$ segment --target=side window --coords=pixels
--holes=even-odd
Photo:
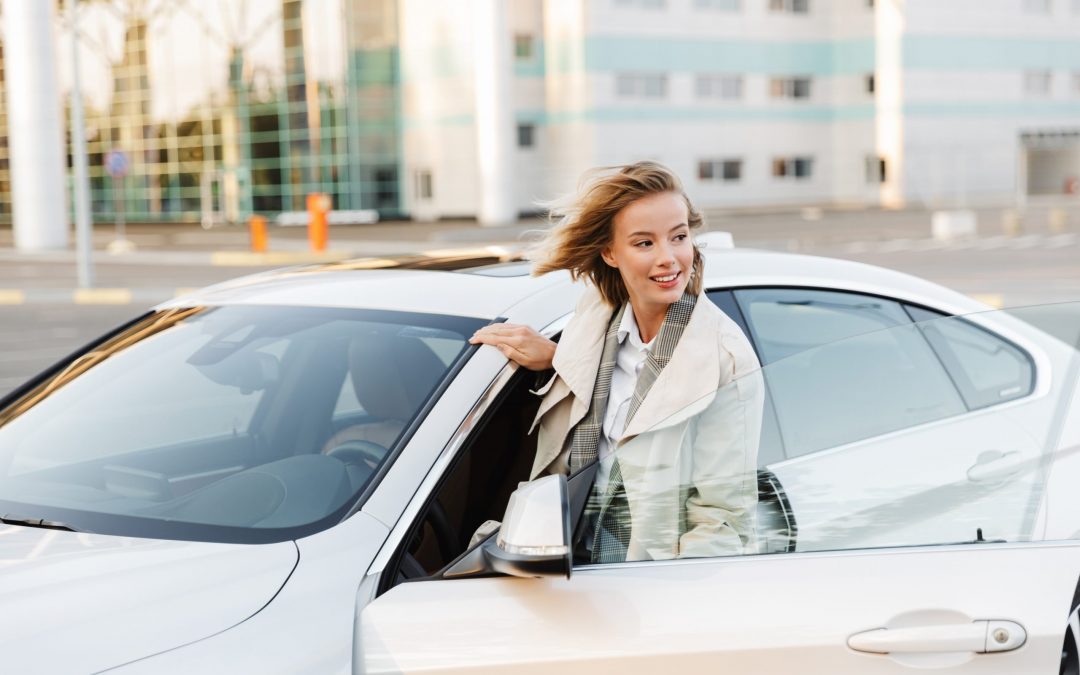
[[[910,323],[910,320],[899,303],[875,297],[851,293],[805,289],[783,288],[779,289],[747,289],[734,291],[734,295],[744,315],[763,365],[811,348],[837,341],[848,337]]]
[[[802,289],[754,289],[735,292],[765,366],[813,349],[808,355],[787,367],[765,370],[768,387],[776,412],[780,433],[788,459],[966,412],[965,407],[955,387],[921,334],[913,326],[902,306],[894,301],[856,294]]]
[[[941,321],[944,315],[908,305],[907,310],[914,320],[920,323],[921,330],[953,379],[969,409],[977,409],[1026,396],[1034,389],[1034,367],[1031,357],[1019,347],[995,334],[966,320]]]

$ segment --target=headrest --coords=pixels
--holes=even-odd
[[[348,358],[352,382],[357,399],[366,412],[377,418],[406,421],[412,418],[445,372],[446,366],[420,338],[400,336],[397,329],[367,333],[354,339],[349,345]]]

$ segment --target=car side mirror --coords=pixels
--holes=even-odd
[[[448,569],[442,576],[446,578],[481,575],[495,572],[518,577],[534,578],[554,576],[571,577],[572,555],[567,478],[561,474],[548,476],[523,484],[511,496],[499,531]]]

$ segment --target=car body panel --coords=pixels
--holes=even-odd
[[[260,274],[213,286],[159,305],[159,309],[185,306],[242,304],[312,306],[373,309],[410,312],[449,313],[464,316],[492,319],[523,297],[547,287],[567,283],[567,274],[553,274],[540,278],[527,277],[491,277],[483,275],[421,270],[328,271],[285,271],[274,274]]]
[[[287,584],[268,607],[236,627],[198,642],[130,664],[115,671],[124,675],[173,673],[177,674],[222,672],[251,673],[317,673],[321,675],[346,675],[351,669],[354,616],[357,605],[357,593],[369,564],[388,533],[386,526],[366,514],[358,513],[335,527],[297,541],[301,563]]]
[[[131,538],[12,526],[0,527],[0,671],[20,673],[95,672],[205,638],[243,622],[270,602],[292,573],[298,558],[296,546],[291,542],[256,546]]]
[[[1080,545],[1064,545],[952,547],[815,554],[793,554],[691,561],[633,563],[575,570],[572,579],[522,579],[499,577],[448,582],[424,581],[399,585],[371,603],[362,613],[356,630],[365,659],[363,672],[518,673],[793,672],[819,673],[873,675],[911,672],[911,668],[949,668],[978,675],[1057,672],[1061,642],[1080,568]],[[901,654],[875,655],[857,652],[846,646],[851,634],[883,627],[962,624],[985,619],[1009,619],[1027,629],[1027,644],[1014,651],[995,654],[939,653],[916,659]]]

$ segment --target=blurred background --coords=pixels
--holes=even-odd
[[[677,171],[711,228],[734,232],[736,244],[851,258],[909,271],[999,304],[1026,304],[1080,297],[1080,0],[286,0],[1,0],[0,25],[0,389],[110,321],[190,287],[313,256],[304,229],[314,194],[329,213],[329,247],[318,256],[383,255],[449,247],[514,244],[530,228],[543,227],[543,202],[571,191],[587,168],[655,158]],[[269,222],[269,254],[222,257],[221,252],[248,253],[253,215]],[[37,359],[12,354],[38,328]],[[80,200],[89,220],[82,259],[77,253]],[[4,357],[19,374],[3,375]]]

